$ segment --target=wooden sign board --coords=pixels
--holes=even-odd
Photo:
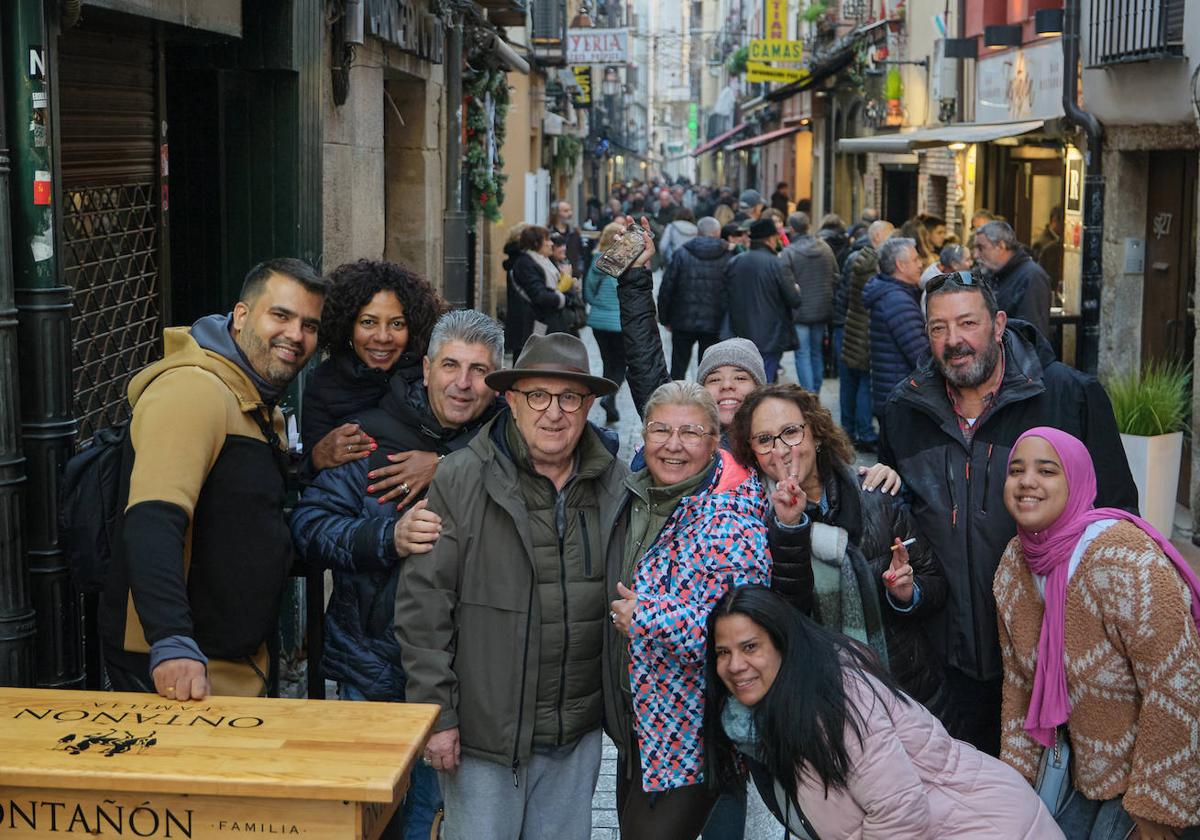
[[[407,791],[409,771],[428,737],[439,710],[434,705],[217,697],[182,704],[147,694],[0,688],[0,838],[44,838],[70,834],[106,836],[227,840],[251,834],[375,840]]]

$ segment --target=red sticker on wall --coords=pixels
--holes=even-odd
[[[33,193],[33,205],[51,205],[51,179],[50,172],[38,170],[34,172]]]

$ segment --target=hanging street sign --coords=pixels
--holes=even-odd
[[[810,75],[807,70],[799,68],[784,68],[758,62],[747,62],[746,81],[751,82],[773,82],[790,83],[799,81]]]
[[[753,62],[800,62],[803,58],[803,42],[796,40],[764,39],[751,40],[749,47],[749,60]]]
[[[625,64],[629,59],[629,29],[609,29],[582,28],[567,30],[567,61],[572,65],[595,64]]]

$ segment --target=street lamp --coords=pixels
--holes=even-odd
[[[605,96],[618,96],[621,92],[621,87],[619,74],[616,66],[609,66],[605,69],[601,85],[601,93]]]

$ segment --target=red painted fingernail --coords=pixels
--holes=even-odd
[[[369,492],[374,492],[374,485],[368,485],[367,490]]]
[[[376,475],[374,471],[368,473],[368,478],[373,479],[377,476]]]
[[[373,442],[370,445],[369,449],[373,451],[377,449],[377,444]]]

